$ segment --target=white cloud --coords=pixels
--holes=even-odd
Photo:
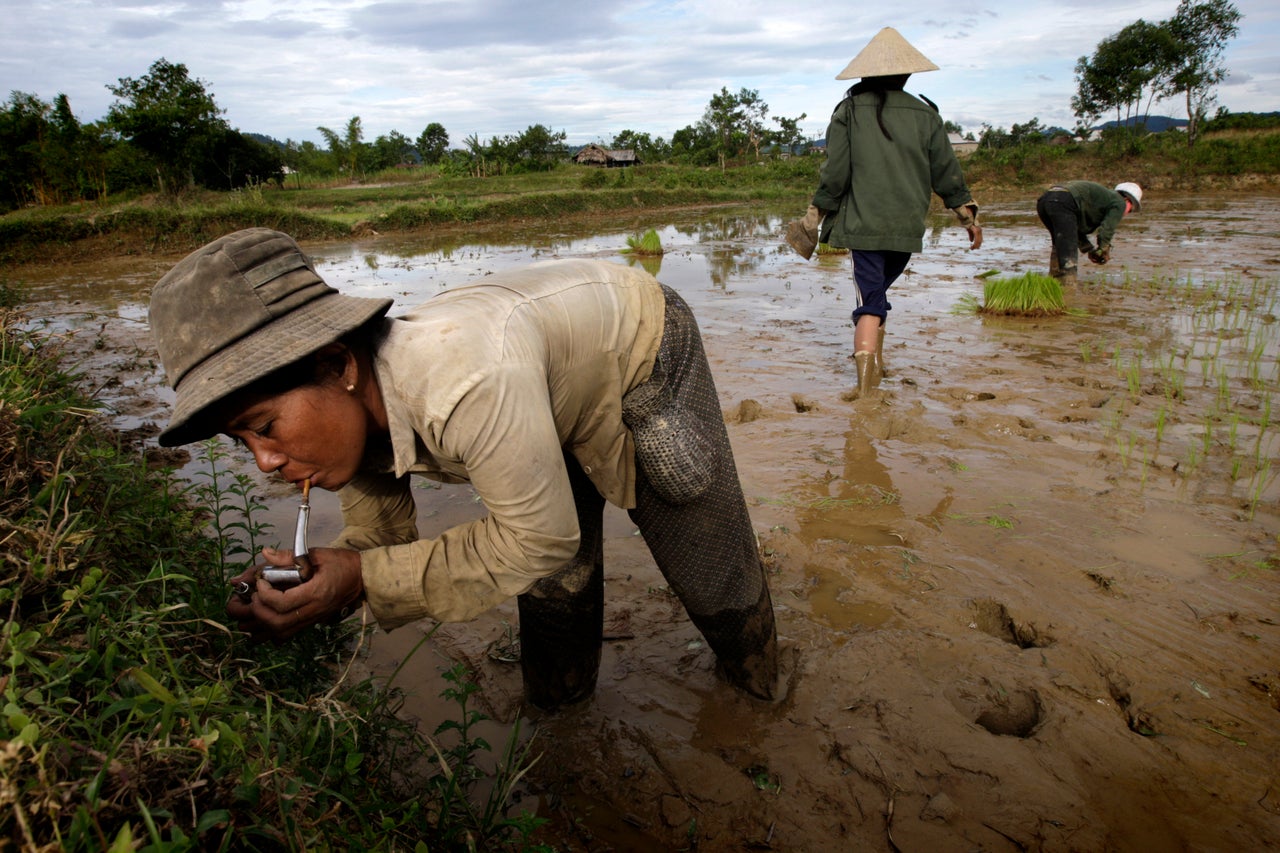
[[[1016,7],[915,0],[878,13],[861,4],[821,7],[750,0],[647,2],[610,6],[576,0],[484,0],[418,3],[407,0],[297,2],[288,7],[263,0],[126,0],[0,0],[0,12],[8,23],[0,35],[0,92],[27,91],[47,100],[65,92],[81,121],[101,119],[113,99],[106,87],[121,77],[141,77],[158,58],[186,65],[192,76],[205,81],[233,127],[282,138],[319,140],[318,125],[337,129],[358,114],[368,139],[395,129],[413,138],[431,121],[444,124],[455,144],[474,132],[482,138],[517,133],[536,123],[567,132],[572,143],[604,139],[625,128],[665,137],[696,121],[719,88],[756,90],[775,116],[807,116],[801,129],[817,137],[848,83],[833,77],[883,25],[895,26],[942,70],[914,76],[907,87],[939,103],[944,116],[976,132],[984,123],[1004,127],[1038,117],[1043,124],[1074,125],[1070,109],[1076,59],[1092,53],[1098,41],[1140,17],[1153,22],[1173,15],[1177,0],[1116,4],[1111,0],[1027,0]],[[1236,0],[1245,19],[1225,58],[1234,75],[1221,88],[1219,101],[1234,111],[1279,109],[1280,66],[1272,49],[1280,28],[1271,0]],[[1180,114],[1175,102],[1164,111]]]

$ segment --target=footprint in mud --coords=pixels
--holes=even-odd
[[[1154,719],[1147,711],[1134,707],[1131,696],[1129,679],[1121,674],[1114,672],[1103,672],[1109,695],[1124,718],[1127,726],[1131,731],[1144,737],[1153,737],[1159,733]]]
[[[1053,645],[1053,637],[1042,634],[1033,624],[1015,622],[1005,605],[992,599],[977,599],[969,602],[974,615],[970,626],[991,636],[1024,649],[1047,647]]]
[[[948,697],[952,704],[962,716],[994,735],[1027,738],[1034,734],[1044,719],[1044,708],[1038,692],[1030,688],[1007,689],[983,679],[984,691],[976,695],[969,686],[958,686],[947,691]]]
[[[996,394],[989,392],[976,392],[958,388],[954,388],[947,391],[947,396],[955,400],[963,402],[989,401],[996,399]]]
[[[1037,691],[1028,689],[1022,689],[992,697],[992,703],[980,712],[974,722],[992,734],[1022,738],[1030,737],[1039,725],[1042,718],[1042,709]]]
[[[815,402],[803,395],[798,393],[793,393],[791,398],[792,404],[796,412],[801,414],[819,410],[820,406]]]

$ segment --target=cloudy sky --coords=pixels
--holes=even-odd
[[[999,0],[902,0],[892,3],[719,0],[592,2],[581,0],[469,0],[465,2],[389,2],[385,0],[0,0],[0,96],[19,90],[49,101],[63,92],[82,123],[102,118],[114,99],[106,87],[124,77],[140,78],[160,58],[183,65],[210,90],[232,127],[284,139],[321,141],[318,125],[342,132],[351,116],[360,116],[367,142],[394,129],[414,139],[431,121],[444,124],[455,147],[473,133],[485,141],[539,124],[566,133],[570,144],[606,141],[625,128],[665,138],[700,119],[713,93],[753,88],[770,108],[770,117],[807,117],[800,126],[808,137],[822,137],[829,115],[848,83],[833,78],[882,26],[893,26],[942,70],[913,76],[907,89],[938,102],[943,116],[976,133],[985,124],[1006,128],[1036,117],[1045,125],[1075,126],[1070,107],[1075,63],[1101,40],[1140,18],[1156,23],[1173,16],[1178,0]],[[1219,88],[1219,103],[1236,112],[1280,110],[1280,4],[1272,0],[1233,0],[1244,19],[1225,56],[1232,77]],[[1183,105],[1169,102],[1151,112],[1183,117]]]

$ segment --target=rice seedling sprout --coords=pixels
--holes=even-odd
[[[985,281],[982,313],[1013,316],[1054,316],[1066,313],[1061,283],[1057,279],[1038,273],[1030,272],[1021,276],[989,278]]]

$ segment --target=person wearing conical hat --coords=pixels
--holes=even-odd
[[[1052,243],[1049,270],[1050,275],[1069,285],[1077,283],[1078,253],[1083,251],[1095,265],[1109,262],[1113,237],[1123,217],[1129,213],[1139,211],[1143,192],[1136,182],[1122,182],[1113,189],[1091,181],[1077,180],[1051,186],[1037,201],[1037,215],[1050,234]],[[1096,231],[1097,243],[1095,248],[1090,238]]]
[[[921,251],[931,195],[936,193],[967,230],[972,250],[981,247],[982,232],[977,220],[978,206],[971,195],[935,104],[902,91],[909,75],[938,68],[890,26],[881,30],[835,79],[858,79],[835,109],[827,130],[827,157],[820,173],[819,185],[805,216],[787,226],[787,242],[808,260],[819,241],[850,250],[858,306],[853,313],[858,386],[855,396],[862,397],[878,387],[883,368],[884,325],[890,309],[887,291],[904,270],[912,254]]]

